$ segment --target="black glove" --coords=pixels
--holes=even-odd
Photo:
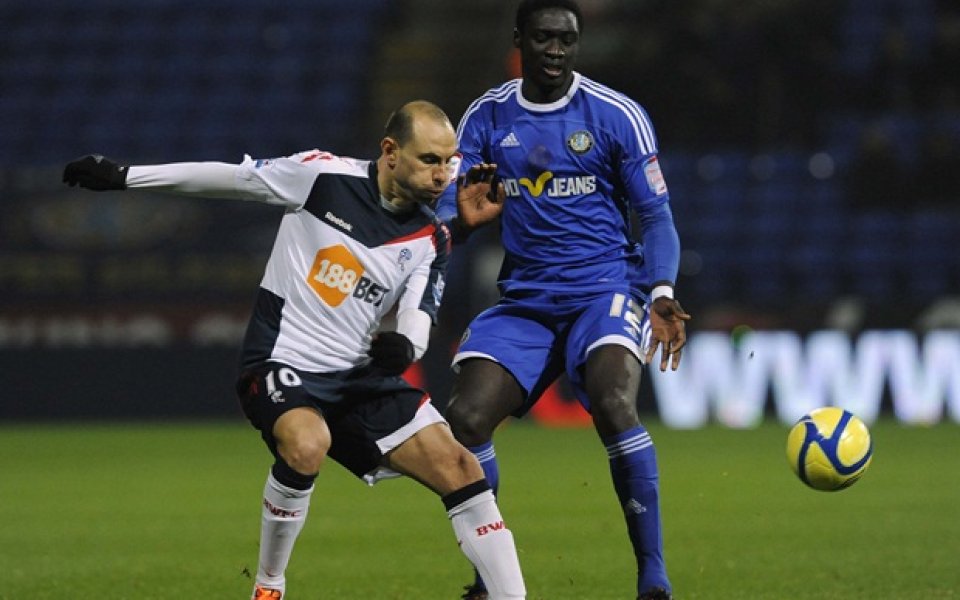
[[[128,172],[128,166],[118,164],[100,155],[88,155],[67,164],[64,170],[62,181],[72,187],[77,185],[81,187],[93,190],[126,190],[126,179]]]
[[[379,333],[373,340],[368,354],[372,359],[371,366],[380,373],[390,376],[400,375],[413,363],[415,352],[412,342],[403,334],[388,331]]]

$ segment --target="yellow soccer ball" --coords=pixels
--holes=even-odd
[[[838,491],[853,485],[864,473],[870,464],[873,450],[870,432],[863,421],[848,411],[837,407],[824,407],[812,411],[803,417],[793,426],[788,435],[786,449],[787,459],[792,469],[802,482],[814,489],[824,491]]]

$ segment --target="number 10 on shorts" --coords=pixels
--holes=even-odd
[[[282,403],[286,400],[283,395],[283,390],[277,387],[277,379],[283,387],[294,387],[302,385],[302,381],[297,373],[288,367],[283,367],[275,371],[271,370],[266,374],[265,379],[267,395],[273,403]]]

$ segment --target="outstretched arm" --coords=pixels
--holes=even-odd
[[[681,359],[682,349],[686,342],[685,322],[691,318],[673,296],[673,283],[676,276],[679,259],[679,241],[668,205],[647,207],[647,212],[640,217],[641,226],[644,243],[644,258],[647,263],[646,268],[655,279],[653,286],[649,311],[652,330],[652,338],[650,347],[647,352],[647,364],[651,363],[658,349],[662,348],[660,370],[664,372],[669,364],[673,371],[678,368]]]
[[[661,350],[660,370],[665,372],[668,366],[673,370],[678,369],[686,339],[685,322],[691,318],[674,298],[673,287],[678,271],[680,248],[679,239],[673,219],[665,184],[659,189],[657,185],[660,175],[655,159],[649,159],[645,162],[636,161],[629,172],[634,185],[629,188],[633,206],[639,217],[644,249],[645,268],[653,280],[649,313],[652,331],[651,343],[646,352],[646,361],[650,365],[657,351]],[[655,171],[652,177],[648,176],[650,167]],[[642,165],[647,165],[648,169],[637,169]]]
[[[122,190],[130,188],[155,189],[179,194],[241,199],[250,197],[237,188],[236,179],[238,165],[216,162],[196,162],[141,166],[122,165],[100,155],[88,155],[68,163],[64,169],[63,182],[69,185],[95,190]]]

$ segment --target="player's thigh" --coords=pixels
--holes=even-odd
[[[525,392],[513,375],[500,364],[492,360],[481,358],[470,358],[459,364],[459,370],[455,378],[445,415],[459,440],[463,434],[487,436],[502,421],[512,413],[521,408],[525,397]],[[466,441],[469,445],[481,442]]]
[[[254,427],[259,430],[264,441],[272,453],[286,462],[297,471],[307,474],[315,472],[330,446],[330,434],[315,398],[303,385],[304,374],[293,368],[279,363],[266,363],[247,370],[241,376],[236,387],[242,410]]]
[[[446,495],[484,478],[482,469],[473,454],[455,440],[449,428],[444,423],[434,423],[418,431],[389,453],[386,458],[389,467],[419,481],[440,495]]]
[[[639,424],[637,401],[641,376],[641,364],[633,352],[618,344],[601,345],[590,353],[584,369],[584,389],[589,399],[591,415],[598,432],[603,436],[613,435],[627,430]]]
[[[571,329],[567,347],[566,370],[573,390],[578,399],[595,418],[630,416],[635,413],[636,396],[640,382],[642,347],[649,333],[649,323],[640,299],[632,296],[626,287],[623,291],[598,294],[585,304],[579,317]]]
[[[538,396],[562,372],[562,358],[556,347],[559,342],[557,329],[562,326],[562,318],[548,311],[556,311],[556,305],[537,298],[504,301],[479,315],[468,327],[454,360],[454,368],[457,373],[446,415],[458,439],[465,440],[460,434],[471,433],[476,437],[487,437],[496,425],[510,414],[521,415]]]
[[[350,401],[323,406],[332,437],[332,443],[329,456],[360,478],[371,483],[396,475],[395,471],[388,468],[387,456],[423,429],[435,424],[446,422],[424,391],[413,387],[400,377],[371,377],[355,381],[350,388]]]

